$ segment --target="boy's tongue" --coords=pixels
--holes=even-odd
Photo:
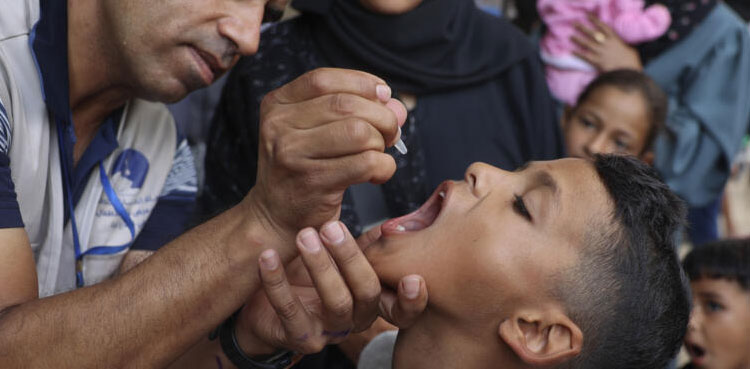
[[[384,234],[391,234],[415,232],[426,228],[432,225],[439,215],[442,208],[442,204],[445,194],[441,185],[435,192],[420,208],[413,212],[404,216],[386,221],[381,227]]]

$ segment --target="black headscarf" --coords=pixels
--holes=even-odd
[[[336,67],[358,69],[370,72],[384,78],[398,91],[419,94],[435,92],[486,81],[531,54],[534,50],[524,37],[509,37],[520,32],[513,25],[483,12],[476,7],[472,0],[424,0],[418,7],[404,14],[394,15],[375,14],[361,6],[358,0],[295,0],[292,5],[309,19],[312,36],[325,59]]]
[[[681,41],[686,37],[707,17],[717,4],[717,0],[646,0],[646,5],[649,6],[657,3],[665,5],[671,14],[672,22],[667,32],[659,38],[653,41],[642,44],[638,47],[644,65],[651,60]]]

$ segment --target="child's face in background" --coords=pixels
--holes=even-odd
[[[416,213],[385,222],[382,238],[367,248],[365,253],[384,285],[394,288],[402,276],[414,273],[422,275],[425,279],[429,294],[428,310],[466,329],[473,335],[486,335],[486,339],[497,341],[497,329],[502,315],[521,305],[545,303],[552,278],[565,268],[577,265],[585,234],[593,219],[607,219],[612,210],[611,201],[592,164],[583,160],[564,159],[556,161],[533,163],[521,171],[509,172],[484,164],[474,164],[466,170],[465,181],[449,181],[439,187],[436,194]],[[444,200],[439,194],[444,191]]]
[[[642,95],[636,91],[628,92],[612,86],[602,86],[591,93],[588,98],[570,111],[566,111],[563,120],[563,127],[568,155],[575,157],[590,158],[595,154],[627,154],[639,157],[643,160],[650,161],[643,155],[651,125],[647,106]]]
[[[690,283],[693,294],[693,310],[685,340],[685,344],[694,366],[703,369],[745,369],[750,368],[750,292],[743,290],[737,282],[723,279],[704,278]]]

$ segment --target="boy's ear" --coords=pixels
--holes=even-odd
[[[583,343],[583,334],[579,327],[574,323],[560,309],[549,309],[545,310],[529,310],[521,312],[502,322],[499,327],[498,332],[501,338],[515,353],[524,362],[533,366],[544,366],[557,365],[570,360],[578,355],[581,351]]]
[[[653,166],[654,158],[654,154],[653,150],[648,150],[640,155],[640,160],[651,166]]]

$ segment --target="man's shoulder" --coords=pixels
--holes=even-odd
[[[2,7],[3,8],[0,12],[0,42],[7,39],[29,34],[39,17],[39,0],[5,0]]]

